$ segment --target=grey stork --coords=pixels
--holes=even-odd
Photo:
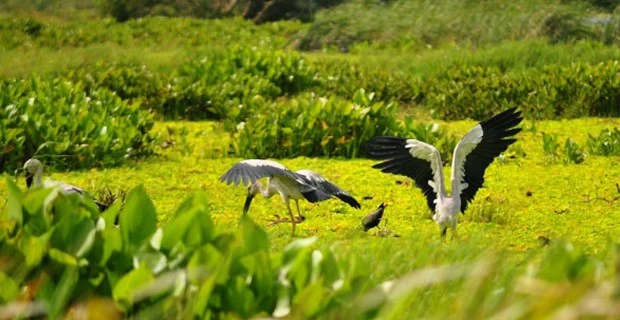
[[[508,146],[517,140],[513,138],[522,128],[514,128],[522,121],[521,112],[512,108],[477,124],[460,140],[454,150],[453,155],[451,173],[451,195],[447,195],[444,183],[443,168],[439,151],[433,146],[418,140],[386,136],[375,137],[367,143],[367,152],[370,158],[385,161],[375,164],[373,168],[379,169],[383,172],[406,176],[413,179],[417,187],[421,189],[426,199],[428,207],[434,212],[433,219],[439,226],[443,238],[450,226],[455,236],[459,212],[464,212],[484,182],[484,172],[497,156],[508,148]]]
[[[43,166],[41,162],[37,159],[31,158],[25,162],[23,169],[25,176],[26,180],[26,184],[28,188],[34,188],[43,186],[48,187],[58,187],[60,191],[66,194],[76,193],[83,197],[84,191],[80,188],[76,186],[65,183],[60,181],[56,181],[48,179],[42,181],[43,170]],[[100,202],[93,199],[100,211],[106,210],[108,206]]]
[[[349,194],[314,171],[306,170],[301,170],[294,172],[277,162],[269,160],[251,159],[235,163],[229,170],[220,177],[220,181],[236,185],[242,184],[249,187],[242,214],[247,214],[251,203],[256,194],[269,198],[276,194],[280,195],[288,211],[292,225],[292,235],[294,235],[296,222],[290,207],[289,200],[294,200],[297,207],[297,211],[300,221],[304,220],[299,208],[298,200],[305,199],[313,203],[329,199],[334,196],[358,210],[361,206],[357,200]],[[258,179],[268,177],[267,188],[262,185]]]

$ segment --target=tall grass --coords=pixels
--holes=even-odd
[[[315,49],[331,45],[342,47],[358,42],[371,41],[382,46],[407,46],[413,48],[435,47],[450,44],[478,47],[492,43],[498,43],[509,40],[536,38],[542,36],[550,36],[560,31],[558,40],[566,40],[560,36],[583,38],[589,34],[583,30],[589,30],[582,22],[581,16],[588,14],[588,7],[577,2],[567,3],[561,0],[547,1],[542,0],[522,1],[497,0],[487,1],[438,0],[408,1],[391,1],[387,4],[382,1],[368,1],[354,0],[334,9],[318,14],[314,23],[300,43],[302,49]]]

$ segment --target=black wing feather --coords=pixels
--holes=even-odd
[[[302,180],[306,184],[313,187],[315,189],[313,193],[306,194],[302,193],[311,203],[328,199],[334,196],[353,207],[358,209],[362,207],[355,198],[317,173],[309,170],[301,170],[296,172],[298,179]],[[315,201],[312,200],[316,197]]]
[[[433,174],[430,162],[425,160],[413,157],[406,147],[406,139],[397,137],[385,136],[379,136],[371,139],[367,144],[367,154],[371,159],[380,160],[387,160],[371,166],[374,168],[379,169],[383,172],[406,176],[412,178],[418,188],[420,188],[426,199],[429,209],[435,213],[435,203],[436,195],[433,189],[428,182],[433,180]]]
[[[464,212],[469,204],[473,199],[475,195],[484,182],[484,173],[486,169],[500,153],[504,152],[517,139],[509,138],[521,131],[521,128],[512,128],[520,123],[523,119],[519,110],[517,113],[516,108],[511,108],[487,120],[480,123],[483,133],[482,139],[478,145],[465,157],[464,172],[464,182],[468,184],[468,187],[461,191],[461,212]]]

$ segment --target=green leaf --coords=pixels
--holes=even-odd
[[[123,209],[120,215],[120,227],[122,243],[124,251],[130,253],[136,252],[140,246],[152,236],[156,229],[156,214],[154,206],[144,190],[143,186],[138,186],[129,192]]]
[[[138,268],[141,266],[145,266],[155,275],[160,273],[166,268],[167,264],[167,260],[166,256],[162,253],[153,249],[150,247],[146,247],[146,249],[140,251],[135,255],[133,260],[134,268]]]
[[[189,248],[201,246],[211,240],[216,236],[215,231],[215,226],[209,213],[208,204],[205,196],[199,193],[191,196],[184,201],[179,207],[176,212],[175,218],[167,225],[164,231],[161,245],[166,251],[170,251],[178,242],[182,242]]]
[[[77,266],[78,263],[76,258],[72,255],[55,248],[51,248],[49,252],[49,255],[52,260],[64,265]]]
[[[58,318],[65,309],[67,304],[71,299],[79,279],[79,272],[77,267],[67,267],[63,273],[54,291],[54,293],[50,302],[49,315],[52,319]]]
[[[23,222],[23,218],[22,205],[23,194],[16,184],[11,179],[7,177],[6,179],[7,193],[7,204],[5,208],[5,214],[8,219],[16,222],[17,226],[21,226]]]
[[[39,265],[41,261],[47,252],[49,243],[53,230],[53,229],[40,236],[33,235],[28,232],[25,232],[23,238],[20,249],[24,253],[26,262],[26,266],[29,268],[33,268]]]
[[[132,306],[135,302],[135,293],[154,281],[154,278],[149,269],[145,266],[140,266],[140,267],[131,271],[121,278],[116,284],[113,289],[113,296],[114,300],[120,303],[126,310]]]
[[[308,319],[309,318],[313,318],[317,314],[320,309],[324,295],[323,283],[322,279],[316,282],[315,282],[304,288],[299,292],[298,292],[293,301],[293,309],[296,314],[300,314],[302,318]]]
[[[241,234],[241,238],[243,241],[244,247],[243,254],[252,254],[258,251],[265,250],[269,250],[269,244],[268,237],[266,231],[262,227],[257,224],[247,215],[242,215],[240,219],[240,224],[239,231]]]
[[[0,302],[5,304],[14,300],[18,295],[20,291],[18,284],[10,277],[3,272],[0,272],[0,288],[3,288],[0,291]]]
[[[69,214],[56,225],[51,240],[51,245],[78,258],[84,256],[90,249],[93,245],[95,238],[96,229],[93,221],[84,216],[80,217],[73,216]]]

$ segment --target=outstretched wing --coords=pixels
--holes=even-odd
[[[319,174],[313,171],[309,170],[300,170],[295,172],[302,181],[318,190],[321,197],[318,201],[325,200],[333,196],[334,196],[353,207],[358,209],[362,207],[357,200],[348,193],[332,183],[327,180]]]
[[[251,159],[245,160],[236,163],[225,173],[220,177],[220,181],[229,184],[239,185],[240,183],[247,186],[264,177],[269,177],[276,176],[287,177],[296,180],[298,179],[293,172],[281,164],[275,161],[258,159]]]
[[[454,151],[451,177],[453,181],[458,181],[458,190],[452,192],[459,192],[461,200],[461,212],[464,212],[468,205],[473,199],[478,190],[484,184],[484,173],[486,169],[500,153],[506,150],[508,146],[517,140],[513,138],[509,138],[521,131],[521,128],[514,128],[522,121],[521,112],[517,112],[515,108],[511,108],[485,121],[481,122],[470,130],[461,140],[457,145]]]
[[[406,176],[412,178],[415,182],[416,186],[420,188],[427,200],[427,204],[431,211],[435,213],[435,200],[443,185],[443,172],[440,155],[437,149],[431,145],[425,143],[414,139],[406,139],[397,137],[379,136],[371,139],[367,145],[367,153],[370,158],[378,160],[387,160],[374,165],[373,168],[381,169],[382,172]]]

